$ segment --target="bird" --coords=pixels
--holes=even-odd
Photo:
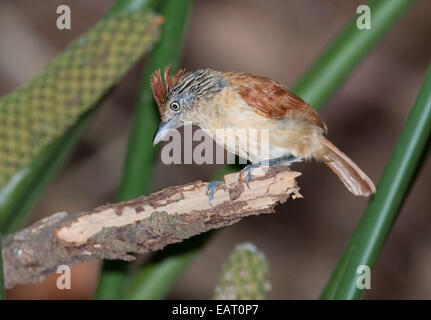
[[[154,146],[165,138],[170,130],[180,127],[186,122],[190,122],[202,129],[227,150],[251,162],[243,170],[248,170],[247,185],[253,168],[263,165],[289,165],[295,162],[314,159],[327,165],[338,177],[345,186],[353,195],[366,197],[375,193],[376,189],[371,179],[345,154],[326,138],[328,128],[316,111],[305,101],[291,92],[283,85],[268,78],[248,73],[222,72],[206,68],[188,72],[182,69],[170,76],[170,66],[165,66],[163,74],[159,68],[150,76],[150,85],[160,113],[161,122],[153,140]],[[251,129],[259,131],[267,130],[268,137],[246,148],[237,145],[247,145],[245,131]],[[216,186],[222,181],[213,181],[208,185],[207,194],[211,203]],[[228,142],[225,136],[216,133],[224,129],[230,129],[236,137]],[[268,152],[261,152],[264,147]]]

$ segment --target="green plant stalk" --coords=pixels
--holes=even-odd
[[[135,198],[147,193],[154,169],[155,159],[158,153],[158,149],[153,147],[152,142],[153,135],[157,128],[160,121],[158,111],[154,101],[151,88],[149,84],[150,75],[156,70],[170,64],[173,71],[178,68],[187,21],[193,1],[189,0],[168,0],[163,2],[161,13],[165,18],[159,41],[148,59],[142,80],[134,122],[129,142],[122,180],[115,201],[124,201]],[[95,296],[98,299],[115,299],[121,297],[126,282],[127,272],[127,263],[119,261],[106,261],[104,267]],[[170,267],[159,266],[143,272],[149,275],[148,279],[153,282],[153,272],[161,273]],[[167,281],[169,278],[162,277]],[[181,260],[185,259],[183,255]]]
[[[147,263],[145,265],[138,273],[132,277],[132,281],[128,281],[131,287],[127,287],[124,298],[128,300],[149,300],[155,297],[163,297],[167,296],[171,288],[171,286],[178,278],[178,272],[182,273],[186,269],[193,259],[196,253],[195,251],[186,251],[173,255],[175,256],[169,255],[163,258],[163,262],[153,259]],[[159,280],[163,278],[163,282]]]
[[[154,169],[154,164],[158,151],[152,144],[152,137],[160,122],[158,110],[155,104],[149,81],[151,74],[156,70],[162,68],[166,65],[171,65],[172,70],[177,70],[182,50],[182,45],[189,13],[192,4],[191,0],[168,0],[164,2],[162,14],[165,18],[160,38],[158,43],[149,57],[145,69],[142,80],[136,113],[127,151],[127,154],[121,182],[116,199],[118,201],[123,201],[135,198],[143,194],[148,193],[148,189]]]
[[[341,85],[384,35],[397,21],[416,0],[381,0],[369,2],[372,14],[372,29],[360,31],[356,27],[356,17],[344,28],[319,56],[299,81],[292,91],[306,101],[317,110],[321,109],[324,103]],[[160,260],[157,265],[166,271],[158,275],[156,271],[148,273],[144,268],[137,277],[143,284],[144,288],[140,288],[144,294],[135,294],[142,299],[161,299],[166,296],[167,290],[153,291],[145,289],[144,282],[148,281],[151,285],[158,284],[166,288],[168,280],[173,285],[177,279],[184,271],[200,250],[194,249],[191,255],[178,255],[177,259],[169,255],[166,256],[166,260]],[[221,179],[224,175],[233,171],[232,167],[224,167],[217,175],[216,179]],[[200,235],[184,242],[184,247],[189,242],[198,241]],[[151,262],[151,270],[157,270]],[[203,247],[206,241],[199,241]],[[164,263],[168,264],[170,268],[164,267]]]
[[[167,296],[172,286],[189,265],[202,247],[215,232],[211,231],[194,237],[191,240],[180,243],[167,246],[166,248],[153,254],[150,259],[137,273],[127,279],[125,297],[126,299],[143,300],[160,299]]]
[[[359,30],[356,25],[356,17],[354,17],[329,45],[324,50],[294,87],[293,92],[306,101],[317,110],[320,110],[323,105],[329,98],[345,81],[350,74],[387,32],[411,6],[417,0],[372,0],[368,2],[371,12],[371,30]]]
[[[389,162],[386,167],[377,188],[377,192],[371,200],[360,219],[356,228],[336,267],[330,280],[322,295],[322,299],[359,299],[365,290],[358,289],[356,283],[360,274],[356,273],[358,266],[367,265],[372,269],[396,218],[410,186],[416,169],[431,133],[431,67],[430,65],[421,89],[400,136]]]
[[[126,267],[125,263],[113,261],[109,261],[104,264],[105,272],[101,276],[96,293],[96,297],[99,299],[117,299],[121,298],[121,291],[117,288],[121,288],[124,278],[123,274]],[[150,8],[154,9],[159,4],[160,0],[118,0],[111,6],[105,15],[107,17],[124,11],[143,10]]]

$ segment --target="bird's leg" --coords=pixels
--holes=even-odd
[[[289,154],[284,156],[255,163],[245,166],[241,171],[241,172],[249,170],[246,179],[246,184],[249,189],[249,181],[252,176],[252,170],[257,167],[262,166],[272,166],[281,163],[285,163],[289,164],[294,162],[303,161],[299,158],[298,158],[291,154]],[[224,180],[215,180],[211,182],[207,185],[206,193],[210,206],[212,206],[212,202],[217,185],[224,183]]]
[[[248,173],[246,179],[246,184],[249,189],[249,180],[251,179],[252,175],[252,170],[257,167],[262,166],[272,166],[281,163],[287,163],[289,164],[294,162],[303,161],[291,154],[289,154],[284,156],[255,163],[251,164],[248,165],[243,168],[242,171],[247,171],[248,169]]]
[[[225,182],[222,180],[215,180],[211,182],[210,182],[207,187],[206,192],[207,197],[208,195],[208,200],[211,207],[212,207],[212,200],[214,196],[214,193],[218,184],[221,184]]]

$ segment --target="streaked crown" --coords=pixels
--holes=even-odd
[[[169,75],[170,65],[164,67],[164,84],[162,81],[161,73],[160,69],[156,70],[152,75],[150,80],[150,84],[152,89],[154,98],[158,106],[162,119],[165,112],[165,106],[168,101],[168,93],[171,92],[174,87],[183,79],[186,74],[185,69],[181,69],[174,75]]]
[[[209,69],[201,69],[187,73],[184,69],[180,69],[175,75],[169,75],[170,66],[166,66],[164,70],[164,84],[162,81],[161,70],[155,71],[151,77],[150,82],[155,100],[157,102],[161,117],[163,121],[169,120],[168,107],[172,102],[177,103],[184,109],[189,109],[195,105],[197,96],[206,100],[210,99],[227,84],[220,72]]]

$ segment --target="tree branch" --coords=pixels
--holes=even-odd
[[[12,288],[15,284],[40,281],[48,274],[56,270],[57,266],[64,264],[71,266],[86,261],[98,259],[112,259],[133,260],[131,253],[143,253],[162,249],[166,245],[178,242],[203,232],[233,224],[248,216],[264,213],[272,213],[275,205],[286,201],[291,195],[293,199],[301,196],[295,180],[301,173],[284,168],[254,168],[253,177],[249,184],[250,188],[245,187],[243,174],[235,173],[224,176],[225,183],[218,185],[211,206],[205,193],[208,183],[198,181],[181,186],[173,186],[147,196],[124,202],[102,206],[91,211],[72,215],[63,212],[57,213],[39,221],[17,233],[4,237],[2,251],[4,264],[5,288]]]

